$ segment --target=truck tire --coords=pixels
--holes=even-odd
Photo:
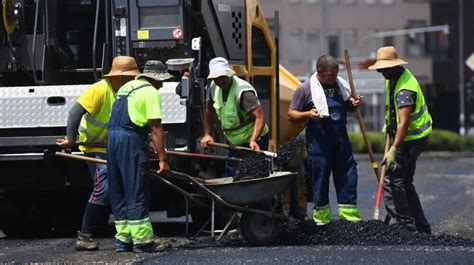
[[[23,202],[19,203],[6,203],[2,205],[2,220],[1,227],[4,233],[7,237],[12,238],[41,237],[47,236],[51,232],[52,226],[52,221],[48,214],[46,206],[38,203]]]
[[[268,245],[274,242],[277,238],[279,234],[280,230],[281,223],[279,220],[265,216],[266,215],[251,213],[243,213],[243,214],[240,220],[240,227],[241,233],[245,240],[251,244],[258,246],[263,246]]]

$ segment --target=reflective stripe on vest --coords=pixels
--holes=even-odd
[[[214,102],[213,106],[216,110],[217,116],[221,123],[222,128],[227,139],[231,145],[237,145],[248,144],[253,132],[255,122],[252,115],[243,111],[240,106],[240,101],[242,93],[246,91],[251,91],[258,97],[256,90],[247,82],[233,75],[231,88],[230,88],[226,102],[223,101],[223,90],[213,82],[212,82],[210,87],[212,98]],[[266,135],[268,132],[268,127],[266,124],[261,135]]]
[[[108,80],[104,79],[96,83],[103,88],[104,92],[104,101],[99,112],[93,115],[91,115],[88,113],[82,117],[79,129],[79,141],[89,143],[100,143],[105,144],[106,142],[107,128],[109,121],[112,106],[115,100],[114,94],[110,83]],[[105,152],[105,148],[95,148],[93,152]],[[88,152],[88,147],[81,147],[81,151]]]
[[[432,129],[432,119],[428,111],[422,91],[417,81],[407,68],[397,81],[394,92],[394,102],[390,102],[390,81],[386,80],[386,111],[385,116],[386,124],[389,125],[390,121],[389,117],[390,105],[394,103],[397,126],[399,123],[398,106],[396,96],[401,90],[407,90],[416,93],[416,98],[415,109],[410,116],[410,122],[405,136],[404,141],[409,141],[419,139],[425,137],[431,133]]]

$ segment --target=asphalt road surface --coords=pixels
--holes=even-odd
[[[207,244],[195,244],[184,238],[184,227],[181,220],[164,220],[168,223],[163,223],[162,213],[156,213],[152,216],[155,221],[156,233],[172,246],[162,253],[147,254],[115,253],[113,243],[113,233],[109,232],[106,237],[99,239],[101,250],[96,252],[75,252],[74,247],[75,238],[71,236],[58,238],[24,239],[0,239],[0,262],[110,262],[133,263],[206,263],[307,263],[340,264],[368,263],[393,264],[419,263],[428,264],[474,264],[474,247],[420,246],[394,246],[314,245],[255,247],[249,246],[244,243],[235,246]],[[448,234],[474,240],[474,154],[428,153],[422,155],[418,164],[415,184],[427,217],[432,226],[435,235]],[[358,155],[359,170],[358,203],[363,219],[367,220],[372,218],[376,187],[375,176],[365,155]],[[334,210],[336,203],[333,189],[331,186],[331,205]]]

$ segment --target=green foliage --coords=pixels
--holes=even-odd
[[[464,141],[463,150],[465,151],[469,151],[474,152],[474,135],[470,135],[472,136],[468,136],[464,137]]]
[[[436,129],[430,134],[428,142],[427,150],[436,151],[462,151],[462,143],[463,139],[460,135],[454,132],[446,130]]]
[[[383,153],[385,140],[384,135],[380,132],[367,132],[367,136],[370,144],[371,144],[373,152],[378,153]],[[365,153],[369,150],[368,149],[364,141],[362,133],[349,132],[349,138],[351,142],[353,150],[356,153]]]
[[[456,133],[451,131],[438,129],[434,129],[432,133],[430,134],[428,144],[426,150],[435,151],[474,151],[474,136],[469,136],[463,137]],[[368,132],[367,134],[372,148],[375,153],[383,153],[385,141],[383,134],[379,132]],[[349,132],[349,138],[351,142],[353,149],[354,153],[366,153],[367,149],[363,138],[362,133]]]

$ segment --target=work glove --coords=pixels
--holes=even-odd
[[[388,167],[389,167],[395,162],[396,152],[396,148],[395,146],[391,146],[389,150],[384,156],[383,160],[382,161],[382,165],[384,164]]]

